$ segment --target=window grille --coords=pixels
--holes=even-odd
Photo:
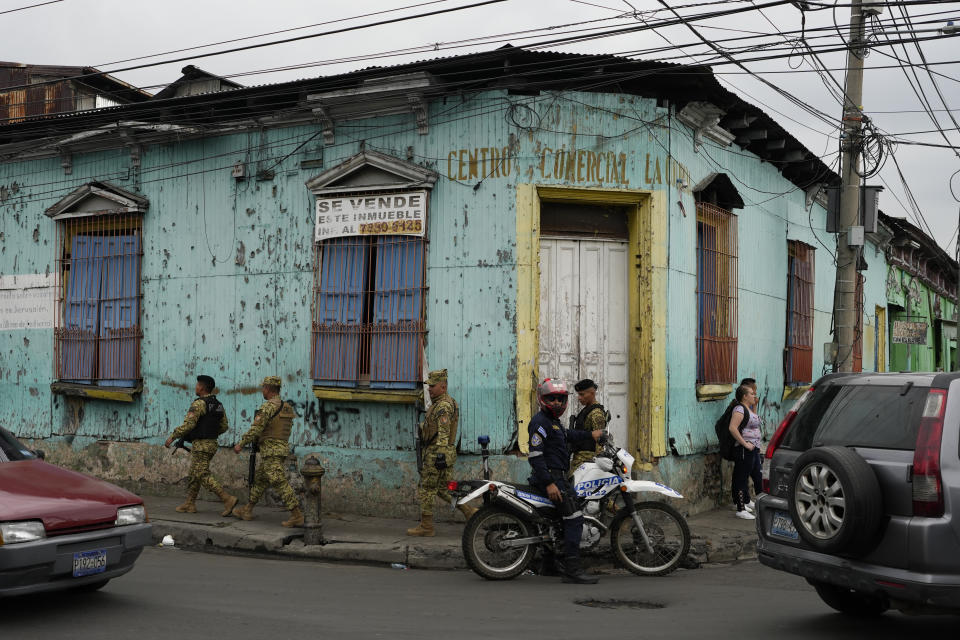
[[[142,220],[140,214],[113,214],[69,218],[58,222],[56,304],[54,323],[54,366],[56,379],[63,382],[113,387],[135,387],[141,379],[140,345],[142,338],[140,316],[141,304]]]
[[[697,307],[698,317],[697,344],[697,382],[703,384],[727,384],[735,381],[737,368],[737,333],[738,315],[737,280],[737,218],[729,211],[708,203],[700,202],[697,206]]]
[[[785,376],[785,382],[790,385],[809,384],[812,380],[814,305],[814,248],[799,241],[788,241],[788,268]]]
[[[363,387],[385,389],[413,389],[422,384],[422,353],[425,333],[424,310],[424,239],[412,235],[344,236],[315,244],[314,311],[312,334],[312,377],[316,386]]]

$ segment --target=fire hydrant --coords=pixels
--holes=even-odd
[[[304,545],[316,545],[323,544],[321,513],[321,479],[325,472],[319,461],[314,455],[309,455],[301,467],[301,474],[304,480]]]

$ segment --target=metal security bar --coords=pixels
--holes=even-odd
[[[76,217],[58,221],[56,275],[56,315],[54,321],[54,375],[58,381],[112,387],[135,387],[141,379],[140,347],[142,336],[140,317],[141,304],[142,222],[140,214],[112,214]]]
[[[365,386],[383,389],[413,389],[422,383],[422,358],[425,330],[423,307],[425,270],[424,241],[421,237],[396,235],[338,237],[315,244],[315,256],[311,363],[313,381],[320,386],[347,387]]]
[[[785,367],[785,383],[791,385],[812,383],[814,292],[814,248],[799,241],[788,241],[788,267],[787,312]]]
[[[697,382],[703,384],[725,384],[735,381],[737,368],[737,330],[738,318],[737,275],[738,261],[737,218],[729,211],[708,203],[700,202],[697,206],[697,304],[698,320],[697,343]]]

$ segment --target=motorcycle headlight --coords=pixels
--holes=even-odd
[[[607,457],[602,456],[598,456],[593,460],[601,470],[605,472],[611,472],[613,469],[613,460]]]
[[[115,522],[115,526],[120,526],[138,524],[146,522],[146,512],[143,505],[136,505],[134,506],[122,507],[117,510],[117,517]]]
[[[45,538],[45,530],[42,521],[36,520],[31,521],[13,522],[8,522],[0,523],[0,545],[11,544],[34,541]]]

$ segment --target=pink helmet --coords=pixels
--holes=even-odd
[[[569,393],[568,389],[563,381],[548,378],[539,384],[537,391],[538,402],[542,410],[558,419],[566,410],[567,406],[567,397]],[[562,404],[558,405],[554,405],[548,404],[545,400],[546,397],[552,395],[563,396]]]

